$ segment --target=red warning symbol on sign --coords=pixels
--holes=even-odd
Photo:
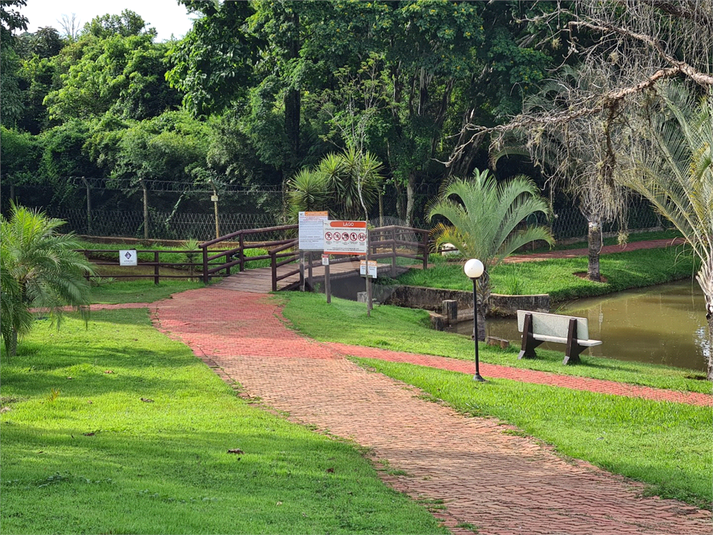
[[[364,233],[359,233],[358,239],[360,240],[358,241],[365,241],[366,239],[366,234]]]
[[[352,241],[356,241],[357,239],[357,235],[356,233],[352,233],[350,234],[350,238]]]

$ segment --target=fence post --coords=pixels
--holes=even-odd
[[[391,277],[396,277],[396,257],[397,259],[396,250],[396,227],[394,226],[391,233],[392,244],[391,267]]]
[[[154,251],[154,282],[157,286],[159,283],[159,253],[158,251]]]
[[[239,271],[242,272],[244,271],[245,256],[244,255],[244,234],[241,233],[239,237],[239,248],[240,246],[239,255]]]
[[[428,244],[429,242],[428,237],[428,233],[429,232],[425,231],[422,233],[423,251],[423,270],[427,269],[428,259]]]
[[[200,245],[203,250],[203,281],[206,286],[209,282],[208,267],[208,250],[207,246]]]
[[[272,279],[272,291],[275,292],[277,291],[277,268],[276,253],[273,251],[268,252],[271,256]]]

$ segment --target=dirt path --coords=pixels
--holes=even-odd
[[[432,503],[443,502],[447,509],[435,513],[455,534],[473,534],[467,526],[476,526],[480,535],[539,534],[584,534],[711,535],[711,514],[676,501],[641,497],[644,486],[604,472],[582,461],[566,462],[536,440],[504,433],[508,428],[491,419],[463,417],[445,406],[421,400],[416,390],[383,376],[363,370],[346,359],[344,355],[358,353],[356,348],[335,344],[323,344],[301,337],[287,327],[277,304],[266,295],[210,288],[176,294],[173,298],[150,305],[157,328],[183,342],[227,380],[239,382],[247,395],[261,398],[266,405],[288,413],[292,421],[308,424],[371,448],[375,460],[385,460],[394,474],[383,478],[396,489]],[[482,370],[484,375],[497,371],[495,367]]]

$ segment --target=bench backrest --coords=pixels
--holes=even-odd
[[[536,334],[566,338],[568,333],[569,325],[569,320],[574,317],[564,315],[518,310],[517,315],[519,332],[522,332],[524,328],[525,314],[532,313],[533,333]],[[577,321],[577,339],[584,340],[589,339],[588,328],[588,320],[585,318],[575,317]]]

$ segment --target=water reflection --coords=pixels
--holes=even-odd
[[[619,359],[654,363],[705,371],[707,360],[712,350],[708,340],[703,293],[695,281],[684,281],[659,286],[627,291],[598,298],[584,299],[569,303],[555,312],[588,318],[590,338],[601,339],[604,343],[585,352],[597,356],[605,356]],[[494,319],[487,322],[488,335],[508,339],[519,345],[520,337],[515,319]],[[562,351],[564,346],[560,344],[544,345],[540,347]],[[464,333],[472,333],[472,326],[461,324]]]

